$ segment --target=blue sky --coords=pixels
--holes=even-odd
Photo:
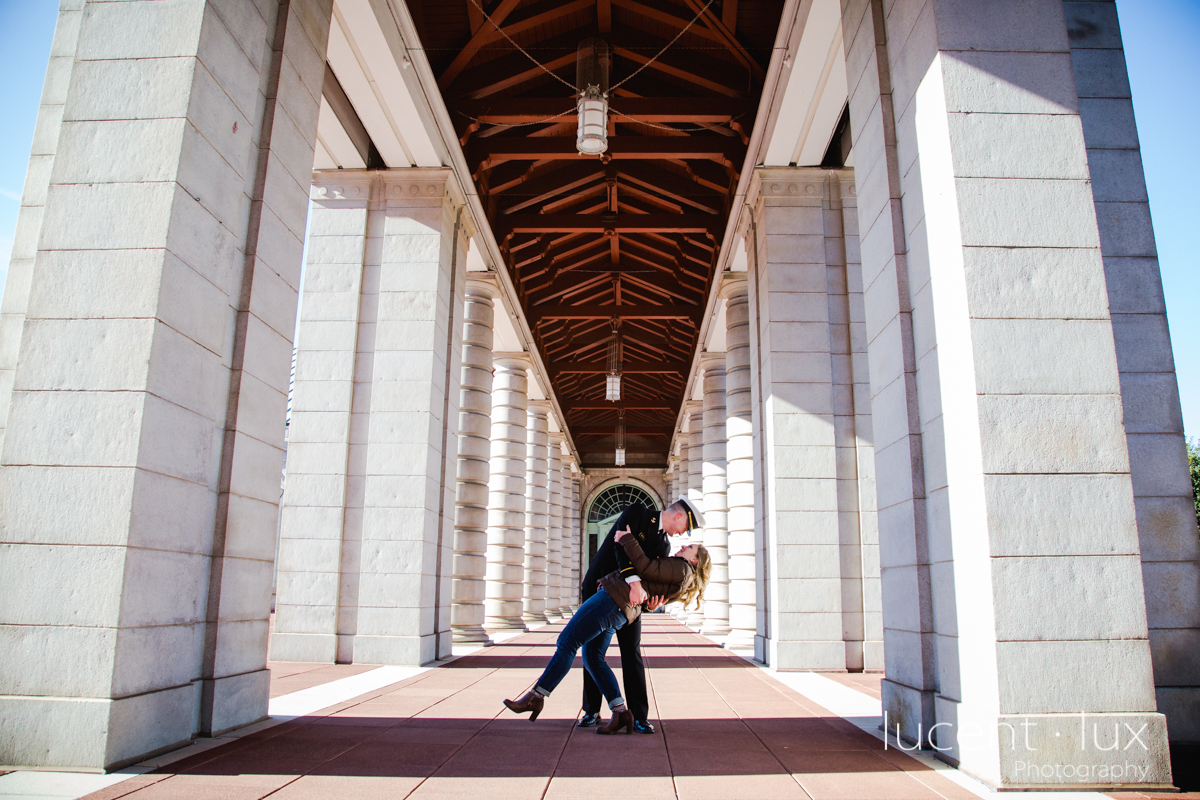
[[[1195,240],[1200,228],[1200,138],[1200,32],[1200,0],[1118,0],[1125,46],[1160,261],[1186,428],[1190,436],[1200,436],[1200,262]],[[5,276],[58,4],[49,0],[0,0],[0,106],[7,114],[0,131],[0,268]]]

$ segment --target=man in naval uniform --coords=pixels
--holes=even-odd
[[[637,539],[648,558],[666,557],[671,550],[668,537],[682,535],[693,529],[703,527],[703,517],[693,504],[683,496],[664,509],[658,512],[639,504],[632,504],[623,511],[598,549],[581,585],[582,600],[586,600],[596,593],[600,578],[618,570],[630,586],[630,602],[641,603],[649,599],[623,548],[615,545],[615,533],[628,529]],[[633,622],[621,627],[616,634],[620,651],[625,700],[635,719],[634,728],[638,733],[652,734],[655,730],[648,720],[649,708],[643,659],[640,650],[641,620],[640,616]],[[583,716],[579,723],[579,727],[594,727],[599,725],[602,693],[585,669],[584,682]]]

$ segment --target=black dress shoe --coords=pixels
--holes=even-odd
[[[590,728],[598,726],[601,722],[600,713],[590,714],[585,713],[577,724],[578,727],[585,728]]]
[[[655,729],[648,721],[642,720],[634,720],[633,727],[634,732],[642,734],[655,734]]]

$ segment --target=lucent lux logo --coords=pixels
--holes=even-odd
[[[1129,783],[1144,782],[1150,771],[1141,754],[1150,751],[1147,742],[1149,723],[1139,721],[1135,723],[1079,712],[1073,733],[1055,729],[1052,736],[1038,730],[1048,720],[1031,718],[998,722],[999,746],[1012,754],[1013,780],[1020,783],[1067,782],[1096,782]],[[900,724],[892,722],[884,711],[885,749],[889,747],[890,735],[894,734],[898,748],[909,752],[924,748],[944,753],[957,748],[970,750],[985,744],[984,730],[971,722],[961,726],[949,722],[937,722],[926,731],[919,722],[915,743],[910,737],[902,737]],[[906,747],[905,739],[914,743]],[[1121,763],[1099,763],[1116,760]],[[1081,757],[1077,762],[1071,754]]]

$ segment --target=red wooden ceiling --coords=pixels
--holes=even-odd
[[[472,173],[585,468],[613,466],[618,407],[625,410],[628,467],[666,467],[670,442],[727,218],[743,161],[783,3],[774,0],[668,0],[408,0],[455,124]],[[573,84],[577,44],[590,36],[600,36],[612,46],[614,86],[643,65],[650,65],[610,95],[609,151],[601,157],[577,155],[573,91],[541,67]],[[618,319],[624,347],[622,401],[604,401],[607,351],[614,317]],[[660,58],[653,57],[699,14],[699,18]],[[527,53],[522,53],[484,18],[481,8]]]

